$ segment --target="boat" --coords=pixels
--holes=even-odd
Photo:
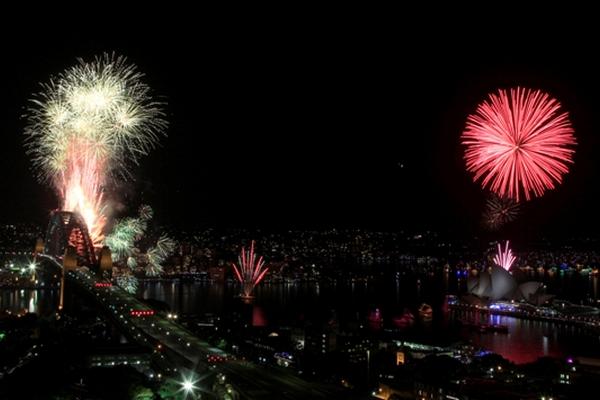
[[[483,324],[473,323],[465,321],[460,321],[463,325],[471,330],[475,330],[481,333],[508,333],[509,331],[507,325],[495,324]]]

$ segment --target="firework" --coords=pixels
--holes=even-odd
[[[128,65],[124,57],[104,55],[89,63],[79,60],[78,64],[52,79],[32,101],[32,105],[28,110],[28,124],[25,131],[28,151],[42,181],[53,183],[62,201],[62,210],[79,212],[85,220],[94,244],[98,246],[102,243],[106,214],[104,190],[111,178],[128,176],[127,166],[138,162],[140,157],[147,154],[156,144],[166,125],[162,117],[161,104],[151,100],[150,89],[140,79],[144,76],[132,65]]]
[[[153,209],[148,205],[141,205],[138,210],[141,219],[145,221],[148,221],[152,219],[154,215]]]
[[[126,267],[131,271],[135,270],[138,266],[142,267],[148,276],[156,276],[163,272],[162,263],[172,254],[176,246],[176,242],[165,234],[162,234],[154,246],[148,249],[145,253],[138,248],[139,243],[144,237],[149,223],[153,216],[153,211],[151,207],[147,205],[143,205],[138,208],[139,217],[135,218],[125,218],[119,221],[115,224],[111,233],[106,236],[105,243],[112,249],[113,262],[122,268]]]
[[[514,221],[519,212],[519,204],[512,199],[502,198],[494,195],[487,200],[486,207],[484,214],[484,222],[490,230],[496,230],[498,229],[507,223]]]
[[[116,284],[127,292],[132,294],[136,293],[138,286],[138,280],[135,276],[128,272],[126,272],[119,275],[115,277]]]
[[[509,241],[506,241],[504,250],[499,242],[497,248],[497,253],[494,258],[494,262],[505,270],[508,271],[516,260],[516,256],[513,256],[512,251],[509,247]]]
[[[238,266],[234,263],[232,264],[236,277],[242,285],[242,292],[241,294],[243,298],[248,298],[252,297],[251,294],[254,288],[264,277],[268,271],[262,256],[257,259],[254,250],[255,241],[252,241],[250,250],[246,252],[244,247],[242,247],[241,253],[238,259]]]
[[[123,259],[133,255],[135,247],[134,245],[136,241],[140,239],[146,229],[146,221],[140,218],[125,218],[125,219],[118,221],[110,234],[106,236],[105,243],[111,250],[113,259],[113,262],[118,262]]]
[[[130,256],[129,258],[128,256],[126,263],[127,267],[131,270],[134,270],[137,266],[137,261],[136,257],[132,256]]]
[[[573,147],[576,143],[567,112],[562,112],[560,103],[542,91],[519,88],[508,91],[499,90],[497,94],[489,94],[489,100],[480,104],[475,113],[469,116],[461,139],[466,148],[464,157],[466,161],[468,171],[474,173],[474,181],[481,181],[482,186],[490,189],[501,197],[514,199],[518,202],[524,197],[527,201],[533,196],[539,196],[562,181],[562,176],[568,172],[568,165],[572,163]]]
[[[163,271],[162,264],[167,258],[168,256],[172,254],[175,249],[176,244],[174,240],[163,234],[159,239],[154,247],[148,250],[146,254],[148,261],[145,270],[147,275],[152,276],[159,275]]]

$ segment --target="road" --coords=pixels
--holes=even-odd
[[[141,345],[149,347],[158,353],[167,366],[165,372],[174,372],[184,368],[193,370],[201,374],[222,372],[227,375],[229,381],[244,399],[270,399],[274,397],[293,400],[298,399],[346,398],[342,388],[306,381],[295,375],[293,371],[282,368],[256,365],[250,362],[237,360],[232,356],[202,340],[174,321],[159,313],[143,316],[133,316],[130,311],[151,311],[147,305],[117,286],[99,287],[95,284],[103,282],[90,273],[71,272],[68,278],[90,293],[109,312],[122,328],[125,334]],[[207,358],[212,355],[222,357],[225,361],[211,366]]]

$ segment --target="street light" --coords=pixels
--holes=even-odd
[[[187,380],[182,383],[183,388],[186,393],[192,392],[194,389],[194,385],[192,381],[187,381]]]
[[[28,266],[28,270],[31,275],[31,281],[35,281],[36,279],[36,271],[37,265],[35,261],[31,261]]]
[[[180,391],[183,391],[186,398],[189,396],[195,397],[195,391],[199,389],[199,387],[195,385],[198,381],[198,379],[192,379],[194,378],[193,374],[189,376],[186,376],[188,377],[182,375],[182,380],[180,383],[181,387]]]

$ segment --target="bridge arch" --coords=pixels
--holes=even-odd
[[[85,266],[89,267],[97,265],[97,259],[94,247],[84,220],[78,212],[58,211],[52,211],[52,213],[46,234],[44,253],[57,259],[62,260],[68,247],[71,246],[75,251],[78,266]]]

